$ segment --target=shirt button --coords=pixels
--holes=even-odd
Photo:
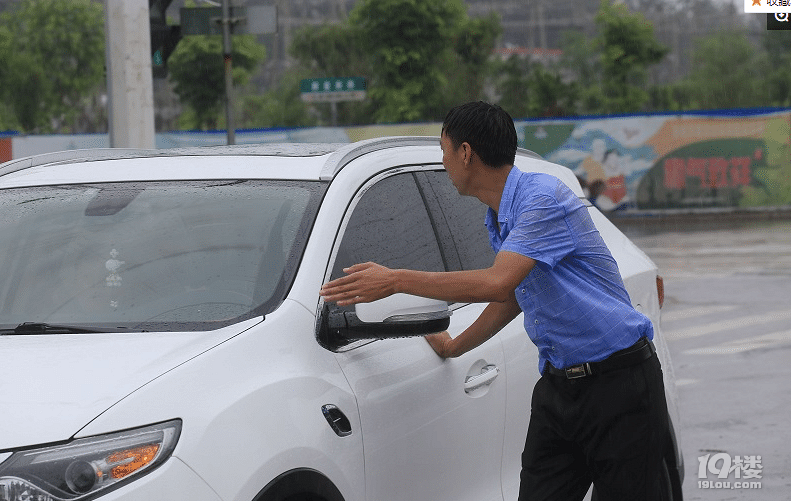
[[[522,294],[525,294],[526,290],[524,289],[521,290]]]
[[[537,318],[535,321],[535,324],[539,324],[539,320]]]

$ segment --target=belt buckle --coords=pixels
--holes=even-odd
[[[592,372],[589,363],[586,363],[574,366],[564,369],[565,375],[567,379],[575,379],[585,377],[592,374]]]

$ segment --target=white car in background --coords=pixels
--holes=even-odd
[[[421,336],[444,329],[456,336],[482,312],[483,304],[449,304],[402,294],[351,309],[322,302],[319,288],[347,265],[370,260],[392,267],[432,270],[474,269],[488,266],[493,258],[483,224],[485,206],[473,198],[459,196],[443,171],[438,138],[403,137],[375,139],[346,145],[259,145],[166,150],[89,150],[64,152],[11,161],[0,166],[0,392],[0,501],[89,500],[281,501],[516,500],[532,388],[537,378],[537,353],[518,317],[498,335],[457,359],[442,361]],[[656,266],[596,209],[588,204],[593,218],[618,263],[634,305],[654,321],[655,343],[664,366],[671,422],[678,422],[672,371],[660,326],[660,290]],[[515,162],[520,169],[554,174],[583,196],[573,172],[521,149]],[[683,464],[675,438],[667,456],[667,499],[680,499]]]

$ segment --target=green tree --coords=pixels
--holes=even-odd
[[[462,21],[455,29],[452,42],[452,50],[446,52],[444,60],[440,61],[440,70],[446,77],[446,84],[439,96],[428,102],[426,119],[442,120],[451,106],[480,99],[484,96],[484,88],[491,79],[496,65],[492,56],[497,39],[502,35],[502,28],[499,16],[494,12],[488,16],[477,18],[469,18],[465,14]]]
[[[462,1],[450,0],[360,0],[350,14],[349,23],[358,30],[372,56],[373,72],[368,93],[374,105],[374,121],[379,122],[408,122],[426,118],[430,101],[439,97],[448,82],[438,62],[452,49],[453,28],[462,22],[465,13]]]
[[[421,121],[442,119],[450,106],[465,101],[481,98],[489,69],[490,57],[501,28],[499,18],[495,15],[474,19],[468,18],[463,0],[360,0],[345,23],[305,28],[295,35],[290,52],[311,77],[365,76],[367,80],[367,98],[365,102],[338,102],[338,121],[345,124],[378,122],[383,123]],[[329,104],[312,105],[321,115],[321,123],[328,123]]]
[[[767,70],[766,61],[753,44],[742,33],[720,32],[698,39],[695,44],[693,59],[693,69],[687,80],[691,92],[692,106],[701,109],[734,108],[768,105],[765,75]]]
[[[4,25],[0,25],[0,59],[3,63],[0,67],[0,131],[16,130],[20,128],[20,124],[16,117],[16,113],[13,104],[15,101],[15,97],[11,91],[11,87],[14,83],[14,67],[17,62],[14,57],[12,36],[8,27]]]
[[[305,71],[292,71],[285,72],[276,87],[262,94],[250,93],[242,98],[240,127],[249,128],[298,127],[314,126],[318,123],[316,117],[310,113],[306,104],[300,98],[300,80],[307,77]]]
[[[575,109],[582,113],[603,113],[604,107],[601,84],[602,76],[602,60],[600,44],[589,38],[583,33],[579,31],[569,31],[563,33],[561,44],[562,54],[559,64],[560,70],[563,74],[571,75],[571,79],[576,85],[577,101]]]
[[[562,33],[561,42],[562,55],[560,59],[559,66],[574,76],[574,80],[583,86],[590,86],[598,84],[601,68],[599,61],[599,57],[593,42],[582,31],[566,31]]]
[[[517,55],[512,55],[503,61],[496,63],[494,71],[496,75],[494,82],[497,103],[514,118],[526,118],[530,116],[530,102],[529,79],[530,63]]]
[[[631,13],[623,3],[614,3],[610,0],[601,0],[596,17],[596,34],[592,39],[578,31],[564,33],[561,45],[563,53],[557,65],[521,64],[522,76],[517,62],[509,62],[500,67],[499,90],[504,102],[513,102],[515,107],[532,116],[550,116],[574,114],[610,114],[643,111],[657,103],[664,103],[674,95],[667,89],[654,89],[647,85],[647,68],[661,61],[669,51],[656,40],[651,24],[639,13]],[[520,88],[524,97],[520,103],[517,97]]]
[[[682,80],[675,82],[671,82],[667,84],[654,86],[649,89],[650,96],[649,101],[648,108],[653,111],[678,111],[694,109],[693,102],[693,87],[688,80]]]
[[[372,73],[371,61],[367,57],[366,46],[359,30],[347,24],[330,24],[317,27],[309,26],[296,31],[289,52],[298,62],[301,69],[297,70],[301,78],[326,78],[364,76],[369,78]],[[337,119],[339,124],[355,124],[369,122],[372,113],[370,101],[337,102]],[[329,125],[331,116],[330,103],[316,103],[310,106],[320,115],[320,123]],[[294,95],[299,100],[299,81],[288,83],[296,87],[284,88],[282,83],[272,92],[288,95]],[[299,101],[300,106],[292,105],[291,108],[302,108],[306,114],[298,121],[310,123],[315,122],[315,117],[308,117],[308,108]]]
[[[779,30],[766,30],[764,33],[763,46],[768,59],[766,80],[767,88],[767,104],[775,106],[787,107],[791,106],[791,31]]]
[[[539,63],[532,63],[516,55],[513,55],[498,65],[497,70],[498,76],[495,80],[495,90],[499,97],[498,104],[508,111],[514,118],[566,116],[575,114],[580,97],[580,90],[579,83],[575,81],[566,82],[557,69],[545,66]]]
[[[225,72],[221,36],[187,36],[181,40],[168,61],[169,77],[174,84],[174,90],[183,104],[189,107],[191,113],[186,113],[182,118],[182,125],[188,128],[203,129],[215,129],[222,121],[223,98],[225,94]],[[265,47],[258,43],[252,35],[234,36],[232,47],[233,86],[241,86],[247,83],[253,71],[265,58]]]
[[[575,113],[579,94],[579,88],[576,82],[566,83],[558,72],[547,69],[541,65],[536,65],[532,73],[528,85],[531,92],[530,105],[530,116],[550,117],[555,116],[566,116]]]
[[[357,73],[366,73],[370,71],[370,65],[366,58],[366,46],[360,32],[353,26],[346,24],[327,24],[319,27],[311,26],[305,26],[297,31],[289,48],[290,53],[302,66],[321,77],[356,76]]]
[[[22,0],[0,16],[0,58],[4,63],[0,73],[0,86],[6,109],[16,115],[14,120],[24,132],[57,132],[70,125],[72,129],[89,101],[90,94],[100,92],[104,82],[104,23],[102,6],[89,0]]]
[[[482,72],[481,60],[487,58],[494,44],[492,20],[469,21],[462,0],[360,0],[350,14],[349,22],[365,42],[372,68],[368,93],[373,107],[373,119],[377,122],[403,122],[438,119],[444,116],[450,99],[469,98],[458,94],[459,87],[465,87],[456,70],[475,71]],[[453,75],[455,79],[452,86],[448,75]]]
[[[601,74],[601,113],[621,113],[641,110],[649,100],[649,94],[646,88],[646,76],[648,67],[662,60],[669,50],[658,42],[655,38],[652,25],[639,13],[630,13],[624,3],[614,4],[609,0],[602,0],[599,10],[595,18],[598,32],[595,42],[600,52]]]

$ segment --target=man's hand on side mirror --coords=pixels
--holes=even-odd
[[[391,295],[396,292],[393,288],[394,279],[393,270],[375,263],[368,262],[354,265],[343,270],[346,275],[323,285],[320,293],[326,302],[334,302],[342,306],[371,302]]]

